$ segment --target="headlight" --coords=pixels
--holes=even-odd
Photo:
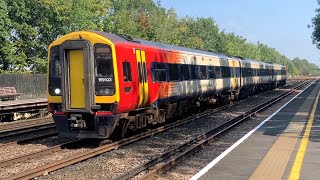
[[[99,96],[111,96],[115,94],[115,90],[114,87],[100,86],[96,86],[95,89],[95,94]]]
[[[56,88],[54,91],[54,92],[56,95],[60,95],[61,91],[59,88]]]

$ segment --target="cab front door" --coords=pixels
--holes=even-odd
[[[90,60],[93,54],[92,49],[87,41],[83,40],[68,40],[60,45],[60,57],[62,57],[63,66],[62,77],[62,100],[63,110],[66,112],[90,112],[91,108],[94,104],[93,92],[93,79],[88,75],[93,73],[93,66]]]
[[[68,51],[67,52],[67,58],[69,62],[69,66],[70,86],[70,108],[73,109],[85,109],[85,84],[84,69],[84,65],[83,50],[70,50]]]

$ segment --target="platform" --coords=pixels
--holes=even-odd
[[[214,160],[198,173],[190,179],[210,180],[215,179],[221,180],[238,179],[320,179],[320,109],[319,94],[320,82],[318,81],[311,85],[306,89],[268,118],[252,131],[247,134],[231,147]]]
[[[24,111],[30,111],[30,110],[46,108],[47,106],[47,99],[45,98],[36,98],[34,99],[23,99],[19,100],[1,101],[0,104],[0,115],[3,114],[19,112]]]

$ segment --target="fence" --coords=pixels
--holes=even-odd
[[[41,98],[45,98],[46,96],[46,83],[47,79],[45,74],[32,74],[28,75],[24,74],[0,74],[0,87],[15,87],[18,93],[22,93],[22,95],[18,98],[20,99]]]

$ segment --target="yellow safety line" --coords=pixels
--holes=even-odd
[[[300,176],[300,173],[303,161],[306,151],[309,139],[309,134],[310,136],[311,129],[314,119],[315,112],[317,107],[320,93],[320,91],[319,91],[316,98],[308,123],[302,139],[299,149],[297,154],[292,168],[290,173],[289,180],[298,180]]]

